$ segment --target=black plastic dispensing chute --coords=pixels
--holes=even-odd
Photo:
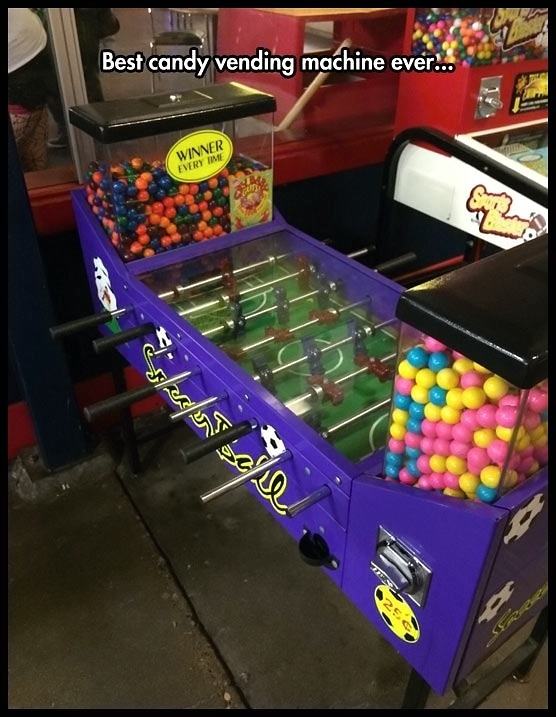
[[[469,265],[451,273],[408,290],[401,295],[395,314],[400,320],[470,358],[520,388],[529,389],[548,377],[548,234]]]

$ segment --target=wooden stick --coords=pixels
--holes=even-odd
[[[326,72],[320,72],[313,80],[286,115],[280,124],[275,129],[275,131],[282,131],[289,128],[293,122],[297,119],[303,109],[313,97],[319,88],[327,79],[331,71]],[[333,57],[339,55],[343,49],[351,47],[352,43],[351,39],[346,38],[339,46],[333,54]]]

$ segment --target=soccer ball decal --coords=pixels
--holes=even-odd
[[[107,270],[101,258],[96,256],[93,260],[95,281],[96,285],[98,298],[105,310],[110,311],[115,311],[117,308],[117,300],[111,288],[110,278]]]
[[[499,592],[494,594],[488,599],[483,611],[478,619],[478,623],[485,622],[490,622],[498,613],[502,605],[508,602],[513,592],[515,583],[512,581],[508,581]]]
[[[172,342],[166,331],[164,327],[161,326],[156,329],[156,334],[158,342],[159,347],[163,348],[171,346]],[[167,357],[170,359],[173,359],[173,353],[167,353]]]
[[[261,428],[261,437],[268,455],[272,458],[280,455],[287,449],[274,427],[267,425],[263,425]]]
[[[505,544],[519,540],[529,529],[534,519],[540,514],[543,509],[545,500],[543,494],[539,493],[534,496],[528,504],[516,511],[509,524],[509,528],[505,534],[503,540]]]

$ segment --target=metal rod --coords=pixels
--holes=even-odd
[[[352,416],[336,424],[332,425],[329,429],[322,431],[320,435],[325,439],[329,438],[331,434],[335,433],[350,424],[361,419],[362,418],[373,413],[378,410],[389,405],[391,400],[392,399],[388,398],[367,408]]]
[[[153,352],[152,356],[155,357],[163,356],[176,348],[173,344],[170,344],[170,345],[160,348],[154,351]]]
[[[276,341],[275,337],[271,336],[260,340],[259,341],[241,348],[240,351],[246,353],[267,344]],[[331,309],[330,311],[335,312],[339,315],[354,308],[364,305],[367,301],[359,301],[341,308],[339,309]],[[319,323],[319,319],[313,319],[290,329],[291,333],[299,331]]]
[[[244,316],[245,320],[257,318],[266,314],[274,311],[278,308],[275,304],[258,311],[247,314]],[[320,290],[314,290],[308,293],[295,297],[288,301],[290,305],[306,300],[318,294]]]
[[[201,503],[205,504],[216,498],[221,496],[259,476],[265,473],[275,466],[283,462],[291,457],[291,452],[287,450],[277,456],[269,459],[247,471],[238,475],[234,478],[207,492],[200,496]]]
[[[186,408],[170,414],[169,419],[174,422],[182,418],[196,413],[201,410],[209,407],[220,401],[225,399],[228,395],[224,394],[222,395],[209,397],[191,405]]]
[[[369,248],[364,248],[352,252],[348,254],[347,255],[348,258],[355,259],[368,253],[369,252]]]
[[[331,494],[331,490],[326,484],[320,488],[296,502],[287,507],[285,512],[288,517],[293,518],[299,513],[327,497]]]
[[[170,378],[168,378],[160,382],[153,385],[153,388],[157,391],[162,390],[168,387],[186,379],[192,376],[197,371],[185,371]]]
[[[176,286],[175,290],[163,292],[157,296],[162,299],[171,298],[176,293],[181,294],[191,290],[217,283],[222,282],[222,275],[220,274],[183,286],[180,285]],[[266,259],[237,269],[232,272],[235,277],[244,273],[267,265],[271,265],[289,256],[289,252],[275,256],[270,256]]]
[[[259,285],[245,289],[240,292],[239,303],[249,300],[248,294],[261,292],[274,285],[296,277],[302,272],[300,270],[269,281]],[[218,298],[177,312],[181,317],[196,313],[203,310],[211,308],[215,306],[228,304],[230,300],[228,296],[221,294]]]

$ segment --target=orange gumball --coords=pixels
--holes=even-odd
[[[143,252],[144,248],[139,242],[133,242],[130,247],[130,251],[135,254],[140,254]]]
[[[160,215],[154,213],[150,215],[149,220],[150,224],[154,225],[158,225],[160,223],[161,219]]]
[[[211,238],[213,235],[213,229],[210,227],[206,228],[203,233],[205,238]]]
[[[202,219],[206,222],[208,222],[212,217],[212,213],[209,211],[207,210],[202,212]]]
[[[150,243],[150,238],[147,234],[143,234],[138,237],[138,241],[141,245],[146,246]]]
[[[165,216],[160,218],[159,225],[163,228],[167,228],[170,224],[170,220],[166,217]]]
[[[214,177],[208,180],[208,185],[210,189],[214,189],[218,187],[218,179]]]
[[[138,192],[137,197],[138,200],[144,202],[148,201],[148,200],[150,196],[147,190],[142,190]]]
[[[155,253],[155,252],[152,248],[148,248],[143,251],[143,256],[146,258],[153,256]]]
[[[145,190],[148,188],[148,184],[145,180],[140,177],[140,178],[136,179],[135,182],[135,187],[139,190]]]
[[[199,193],[199,185],[197,184],[191,184],[189,187],[189,192],[194,196]]]
[[[166,230],[167,234],[171,236],[171,235],[176,233],[177,232],[177,228],[175,224],[171,223],[166,227]]]
[[[178,190],[179,194],[184,196],[188,194],[190,194],[190,188],[188,184],[180,184]]]

